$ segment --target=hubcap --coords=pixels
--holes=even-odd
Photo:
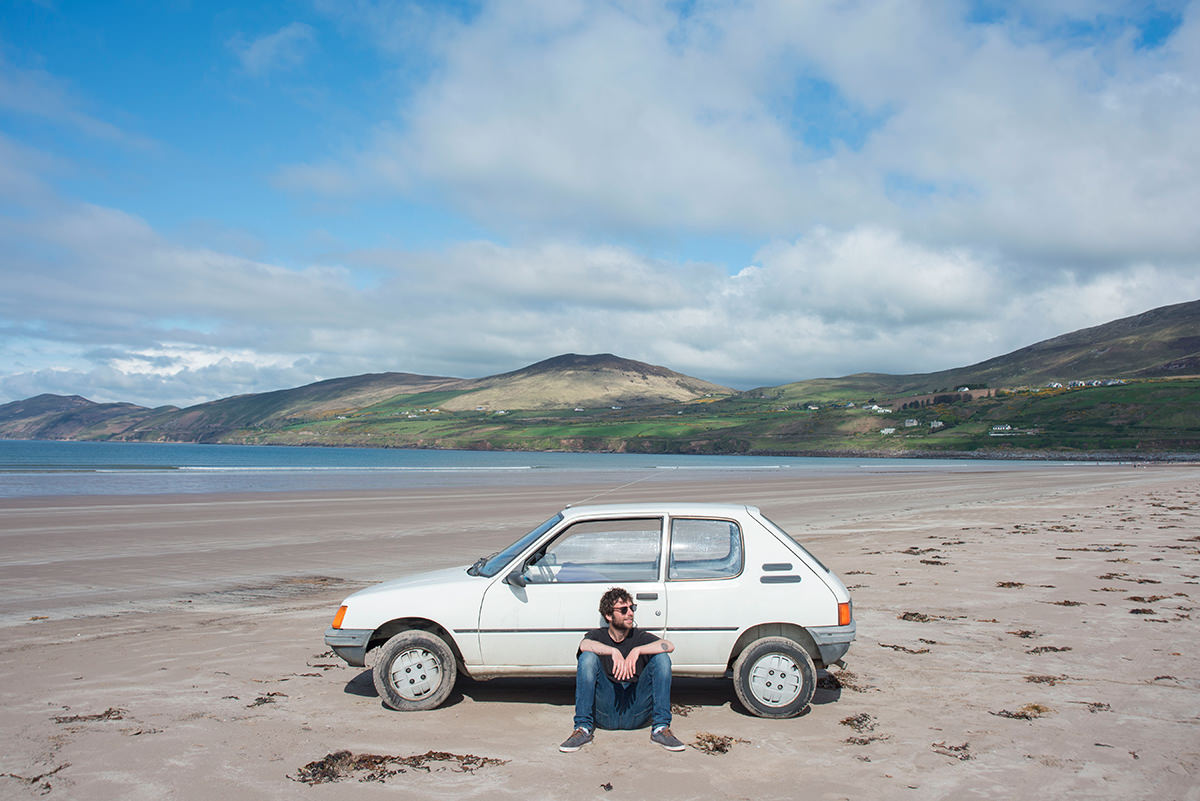
[[[795,701],[800,695],[802,683],[802,674],[796,663],[783,653],[769,653],[758,659],[751,667],[749,677],[750,691],[755,699],[766,706],[783,707]]]
[[[434,691],[441,681],[441,666],[439,660],[432,652],[420,647],[413,647],[400,653],[392,663],[390,671],[390,681],[392,686],[401,697],[410,701],[415,701]]]

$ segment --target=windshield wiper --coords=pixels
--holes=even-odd
[[[488,561],[499,553],[498,551],[487,556],[480,557],[474,562],[472,566],[467,569],[467,574],[474,576],[480,575],[480,570]]]

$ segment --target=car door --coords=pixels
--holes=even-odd
[[[739,589],[745,565],[744,533],[737,521],[728,519],[679,517],[671,519],[665,587],[669,606],[666,637],[676,646],[672,661],[676,673],[694,672],[709,675],[722,672],[746,613],[739,601]]]
[[[518,673],[525,667],[544,673],[574,672],[577,646],[584,632],[607,624],[598,612],[599,599],[609,587],[620,586],[629,592],[637,605],[636,624],[662,636],[666,618],[666,599],[662,582],[663,518],[642,516],[596,518],[573,521],[516,566],[519,580],[497,580],[486,590],[480,610],[479,639],[484,668],[500,668],[497,672]]]

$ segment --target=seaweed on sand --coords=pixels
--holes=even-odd
[[[382,782],[388,778],[412,769],[431,772],[430,762],[446,762],[458,772],[473,772],[481,767],[504,764],[508,761],[470,754],[464,755],[430,750],[423,754],[407,756],[364,754],[354,754],[346,749],[330,753],[321,759],[309,763],[298,770],[293,780],[312,785],[354,778],[361,782],[373,781]]]
[[[749,743],[750,741],[726,735],[718,735],[707,732],[697,732],[695,741],[689,745],[709,755],[728,753],[734,743]]]
[[[1024,704],[1020,709],[1015,711],[1005,710],[1001,710],[997,712],[989,712],[993,715],[1012,719],[1031,720],[1041,717],[1052,711],[1049,707],[1035,703]]]
[[[878,646],[910,654],[923,654],[931,652],[929,648],[912,649],[898,644],[890,644],[879,642]]]
[[[819,678],[817,684],[818,689],[835,690],[845,689],[855,692],[866,692],[875,688],[851,671],[842,669],[836,673],[829,672]]]
[[[70,766],[70,763],[64,763],[53,769],[32,777],[28,777],[9,772],[10,773],[0,773],[0,776],[12,778],[24,783],[33,789],[36,789],[40,795],[45,795],[51,792],[53,788],[47,778]]]
[[[1049,686],[1053,686],[1062,681],[1070,680],[1070,677],[1065,675],[1028,675],[1024,677],[1025,681],[1033,683],[1045,684]]]
[[[848,726],[857,732],[872,731],[876,728],[876,722],[873,716],[868,713],[859,713],[859,714],[847,717],[841,720],[839,724]]]
[[[969,751],[969,743],[965,742],[960,745],[950,745],[944,742],[934,743],[931,746],[936,753],[963,761],[973,759],[973,755]]]
[[[52,719],[54,723],[59,724],[98,721],[117,720],[123,720],[126,710],[120,708],[112,707],[103,712],[87,715],[55,716]]]

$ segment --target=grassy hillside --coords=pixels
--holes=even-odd
[[[149,416],[114,436],[126,440],[158,439],[213,442],[258,435],[288,438],[294,429],[327,431],[334,424],[352,420],[344,427],[364,439],[389,440],[397,420],[429,413],[430,408],[441,412],[506,411],[510,409],[541,410],[578,407],[647,406],[692,399],[710,394],[733,395],[733,390],[652,365],[605,354],[590,356],[566,354],[505,374],[478,379],[465,379],[386,373],[329,380],[294,389],[228,398],[179,410]],[[378,427],[368,438],[365,427]]]
[[[925,374],[895,375],[867,373],[838,378],[808,380],[754,390],[754,395],[786,402],[832,399],[846,393],[867,393],[886,398],[950,390],[960,387],[1039,387],[1052,382],[1123,377],[1144,377],[1200,374],[1200,300],[1160,308],[1109,323],[1068,333],[971,366]]]
[[[39,395],[28,399],[13,402],[0,406],[0,437],[12,439],[104,439],[125,430],[153,413],[151,409],[127,403],[99,404],[78,396]],[[175,407],[162,407],[164,412],[178,411]]]
[[[454,383],[460,379],[413,375],[405,373],[381,373],[322,381],[299,388],[231,397],[179,410],[172,410],[149,416],[121,434],[122,439],[164,438],[203,441],[218,439],[224,432],[252,428],[277,428],[299,419],[317,419],[355,410],[364,405],[405,392],[423,391]]]
[[[519,370],[470,382],[467,393],[442,401],[441,407],[453,411],[517,409],[562,409],[579,407],[630,406],[647,406],[670,402],[680,402],[710,395],[731,395],[736,393],[729,388],[681,374],[662,367],[606,354],[591,356],[568,354],[543,361]]]
[[[1122,385],[1043,391],[1007,392],[988,397],[883,412],[870,409],[861,396],[841,397],[839,405],[788,406],[762,399],[739,398],[629,410],[485,412],[426,411],[384,419],[369,415],[298,423],[273,432],[232,432],[224,441],[285,444],[366,445],[399,447],[697,453],[936,455],[1085,455],[1105,452],[1125,456],[1200,452],[1200,379],[1138,381]],[[841,404],[854,400],[852,409]]]

